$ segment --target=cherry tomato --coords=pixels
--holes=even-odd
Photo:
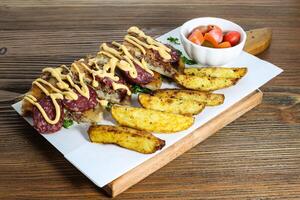
[[[199,29],[196,29],[189,35],[188,40],[189,40],[194,43],[200,45],[203,43],[204,39],[203,35]]]
[[[230,42],[231,46],[234,46],[238,44],[240,40],[240,33],[236,31],[229,31],[231,32],[227,32],[224,36],[224,40],[222,41],[227,42],[225,41]]]

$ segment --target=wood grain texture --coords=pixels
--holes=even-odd
[[[191,18],[202,16],[216,16],[235,21],[246,29],[269,27],[273,29],[273,39],[270,48],[259,57],[275,64],[284,69],[284,73],[263,87],[264,99],[262,104],[223,129],[209,139],[189,151],[116,198],[117,199],[258,199],[300,199],[300,80],[300,69],[298,60],[300,53],[300,2],[296,0],[281,1],[277,0],[253,1],[249,2],[240,0],[216,1],[151,0],[145,1],[84,1],[76,0],[72,1],[2,0],[0,4],[0,48],[7,47],[7,52],[0,57],[0,199],[106,199],[104,192],[96,187],[83,175],[69,163],[48,143],[40,136],[10,107],[15,97],[25,92],[44,66],[56,66],[97,51],[99,44],[105,41],[121,39],[129,25],[137,25],[143,27],[150,35],[157,36],[176,27]]]

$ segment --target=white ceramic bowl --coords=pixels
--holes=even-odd
[[[215,66],[223,65],[231,61],[237,57],[241,53],[246,41],[246,34],[244,30],[238,25],[230,21],[223,19],[219,18],[207,17],[200,17],[202,18],[197,18],[190,20],[186,22],[181,26],[180,33],[180,38],[184,48],[188,56],[199,63],[206,65]],[[198,45],[193,43],[186,38],[191,32],[195,28],[201,25],[216,25],[220,27],[224,32],[233,31],[238,31],[241,35],[239,44],[233,47],[225,48],[211,48]]]

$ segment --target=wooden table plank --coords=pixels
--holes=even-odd
[[[288,0],[283,3],[279,0],[251,1],[232,0],[226,1],[192,0],[188,2],[181,0],[167,1],[152,0],[140,2],[136,0],[125,1],[90,1],[74,0],[66,2],[60,0],[56,1],[32,0],[27,1],[15,0],[1,0],[0,5],[0,48],[7,47],[6,55],[0,55],[0,199],[103,199],[107,198],[102,190],[97,188],[83,175],[68,162],[12,110],[10,106],[17,95],[25,92],[43,67],[70,63],[75,59],[97,51],[100,42],[120,39],[129,25],[138,25],[144,28],[154,37],[178,26],[188,19],[201,16],[217,16],[236,21],[246,29],[264,27],[270,27],[273,31],[273,41],[268,51],[259,56],[283,68],[285,72],[263,87],[264,99],[262,104],[220,131],[209,139],[197,146],[116,198],[119,199],[300,199],[300,94],[300,71],[298,60],[300,53],[300,38],[298,34],[300,30],[300,2],[296,0]]]

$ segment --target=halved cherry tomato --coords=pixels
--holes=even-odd
[[[213,46],[213,47],[217,48],[218,47],[218,43],[215,39],[210,33],[211,32],[206,33],[204,36],[204,40],[206,40],[210,42]]]
[[[194,43],[200,45],[203,43],[204,39],[203,35],[199,29],[194,30],[189,36],[188,39],[189,40]]]
[[[222,41],[225,41],[230,42],[231,46],[234,46],[238,44],[240,40],[240,33],[236,31],[231,31],[229,32],[224,35],[224,40]]]
[[[218,45],[218,48],[226,48],[231,47],[231,46],[230,42],[226,42],[228,41],[224,42],[223,42]]]

